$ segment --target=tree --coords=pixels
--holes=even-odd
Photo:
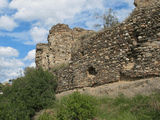
[[[112,27],[118,24],[119,22],[117,17],[116,16],[114,11],[110,8],[109,10],[102,15],[98,15],[100,14],[96,13],[96,19],[102,19],[103,23],[101,24],[95,24],[94,27],[97,28],[101,28],[101,27],[105,29],[106,28]]]
[[[3,85],[4,84],[0,83],[0,93],[2,91]]]
[[[43,70],[44,69],[27,68],[25,71],[25,76],[23,77],[18,78],[14,80],[13,81],[11,86],[5,86],[3,90],[3,94],[1,99],[0,100],[0,120],[28,120],[36,113],[34,112],[40,111],[40,110],[50,106],[54,103],[55,97],[55,92],[57,84],[56,83],[56,78],[53,74]]]

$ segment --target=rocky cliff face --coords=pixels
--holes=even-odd
[[[37,67],[43,66],[41,67],[51,70],[55,64],[67,63],[69,65],[63,69],[59,70],[57,74],[58,78],[58,85],[57,92],[60,92],[72,89],[85,87],[89,86],[91,87],[118,81],[123,80],[137,80],[142,78],[160,76],[160,2],[155,4],[142,7],[137,7],[128,19],[122,23],[112,28],[107,29],[101,32],[95,34],[93,31],[88,31],[81,29],[70,29],[67,25],[59,24],[53,27],[50,31],[48,39],[48,44],[38,44],[36,54],[36,63]],[[86,36],[84,37],[80,37],[81,35]]]

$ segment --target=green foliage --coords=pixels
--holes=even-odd
[[[55,96],[54,92],[56,88],[57,84],[56,83],[56,77],[55,77],[50,73],[47,71],[42,70],[44,69],[27,68],[25,72],[25,76],[24,77],[18,78],[15,80],[13,80],[13,82],[11,86],[7,86],[3,89],[3,93],[2,98],[0,101],[0,119],[5,120],[29,120],[35,113],[35,112],[50,106],[51,105],[52,105],[55,98]]]
[[[81,94],[77,92],[65,97],[63,97],[61,101],[56,101],[57,104],[55,104],[54,109],[54,114],[49,114],[48,116],[48,113],[44,115],[43,120],[47,120],[51,117],[55,118],[52,120],[55,120],[56,115],[58,120],[94,120],[92,119],[101,120],[160,120],[160,95],[159,93],[148,96],[142,96],[138,95],[132,98],[125,97],[124,95],[121,95],[115,98],[103,97],[102,98],[98,97],[96,99],[93,97]],[[95,109],[95,111],[93,112],[93,116],[88,112],[91,112],[92,108],[87,106],[91,106],[93,105]],[[92,117],[88,117],[86,116],[92,116]]]
[[[39,116],[38,120],[56,120],[55,116],[54,118],[53,115],[48,114],[50,113],[44,112],[43,114]]]
[[[112,99],[114,98],[103,98],[98,100],[99,102],[99,110],[98,117],[99,119],[120,120],[160,120],[160,93],[149,96],[144,96],[138,95],[132,98],[128,98],[122,95],[120,95],[119,97]]]
[[[2,92],[3,86],[0,82],[0,92],[1,90]]]
[[[98,120],[160,120],[160,95],[159,93],[147,96],[138,95],[132,98],[128,98],[122,95],[121,95],[116,98],[106,98],[108,97],[100,98],[96,98],[83,94],[78,93],[80,92],[76,92],[68,96],[62,98],[59,103],[55,104],[54,109],[54,114],[51,114],[45,111],[37,120],[93,120],[94,118]],[[0,120],[29,120],[33,117],[35,113],[43,109],[50,108],[53,103],[55,103],[55,94],[54,92],[57,86],[56,81],[56,77],[47,71],[41,69],[27,68],[25,72],[25,76],[12,81],[14,83],[10,86],[7,85],[3,86],[2,85],[3,95],[0,95]]]
[[[3,120],[30,120],[30,116],[29,118],[30,112],[24,105],[20,104],[20,105],[9,102],[5,103],[4,102],[3,100],[3,104],[1,101],[0,106],[0,119]]]
[[[96,102],[95,98],[87,95],[81,94],[78,92],[74,92],[74,93],[66,97],[62,98],[61,102],[60,103],[60,107],[57,114],[57,119],[60,120],[82,120],[93,119],[96,115]]]

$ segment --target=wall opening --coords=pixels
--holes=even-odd
[[[127,56],[130,60],[132,58],[137,59],[138,52],[133,48],[135,47],[131,47],[129,52],[128,52]],[[137,47],[136,45],[135,49]]]
[[[96,69],[92,66],[88,68],[88,73],[91,75],[96,75],[97,73]]]
[[[138,36],[141,34],[135,30],[134,32],[133,30],[133,35],[136,41],[138,41]]]
[[[71,85],[72,83],[73,85],[74,81],[75,76],[73,74],[73,77],[71,79]]]
[[[84,55],[84,51],[82,51],[80,52],[83,57]]]

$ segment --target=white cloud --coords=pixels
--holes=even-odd
[[[9,80],[14,79],[23,75],[23,69],[19,67],[19,68],[14,69],[10,68],[6,69],[0,69],[0,82],[5,82]]]
[[[19,53],[16,49],[9,47],[1,47],[0,45],[0,56],[7,57],[15,56],[16,58],[19,54]]]
[[[36,66],[35,62],[33,62],[28,66],[31,67],[36,67]]]
[[[30,32],[33,42],[33,43],[37,44],[35,43],[46,42],[47,40],[48,30],[45,29],[40,27],[33,27],[30,31]]]
[[[14,69],[12,68],[18,68],[24,66],[24,63],[17,59],[13,58],[7,58],[1,57],[0,60],[0,64],[1,62],[0,67],[1,68],[8,68],[6,69],[10,68]]]
[[[11,37],[12,39],[12,40],[21,42],[27,45],[34,45],[41,42],[47,42],[47,37],[49,32],[50,31],[46,29],[41,27],[32,27],[34,28],[30,28],[32,29],[28,31],[16,32],[0,32],[0,36],[5,37]]]
[[[2,9],[8,6],[8,0],[0,0],[0,9]]]
[[[14,16],[16,19],[20,19],[26,21],[40,20],[42,23],[48,25],[48,24],[52,25],[57,23],[58,22],[62,22],[66,19],[74,18],[75,14],[79,13],[88,9],[100,8],[101,10],[103,7],[103,0],[98,0],[100,1],[94,0],[12,0],[9,6],[13,9],[16,9],[17,11],[14,15]]]
[[[24,60],[26,64],[26,66],[31,67],[36,67],[35,60],[35,56],[36,52],[34,48],[33,50],[29,51],[27,55],[24,59]]]
[[[24,59],[26,62],[26,60],[31,61],[35,60],[35,49],[30,51],[29,51],[27,55]]]
[[[23,64],[22,60],[15,58],[18,57],[19,53],[17,50],[11,47],[0,47],[0,82],[8,81],[9,79],[13,79],[21,75],[21,74],[23,70],[22,68],[24,67],[24,62]]]
[[[93,17],[89,16],[85,18],[85,21],[81,21],[79,20],[84,20],[83,18],[77,19],[77,15],[80,16],[85,12],[92,11],[91,13],[95,13],[93,11],[99,10],[103,15],[104,10],[110,8],[114,8],[114,10],[117,6],[118,5],[122,4],[121,5],[125,4],[128,6],[123,6],[123,9],[120,9],[116,10],[118,17],[121,21],[128,16],[128,14],[133,8],[133,1],[135,0],[12,0],[9,4],[9,9],[15,9],[16,11],[12,16],[13,19],[19,20],[32,23],[32,28],[31,26],[30,30],[26,36],[26,39],[28,35],[29,36],[28,40],[25,40],[24,44],[35,44],[41,42],[46,42],[47,40],[47,36],[48,32],[52,25],[59,23],[69,23],[69,25],[74,26],[74,24],[79,25],[78,27],[85,27],[80,25],[77,21],[79,21],[79,23],[83,22],[87,29],[93,29],[93,28],[92,24],[97,22],[96,21]],[[72,21],[70,22],[65,22],[67,21]]]
[[[9,31],[11,31],[18,26],[17,23],[13,20],[14,19],[8,16],[1,16],[0,19],[0,29],[4,30],[2,29]]]

